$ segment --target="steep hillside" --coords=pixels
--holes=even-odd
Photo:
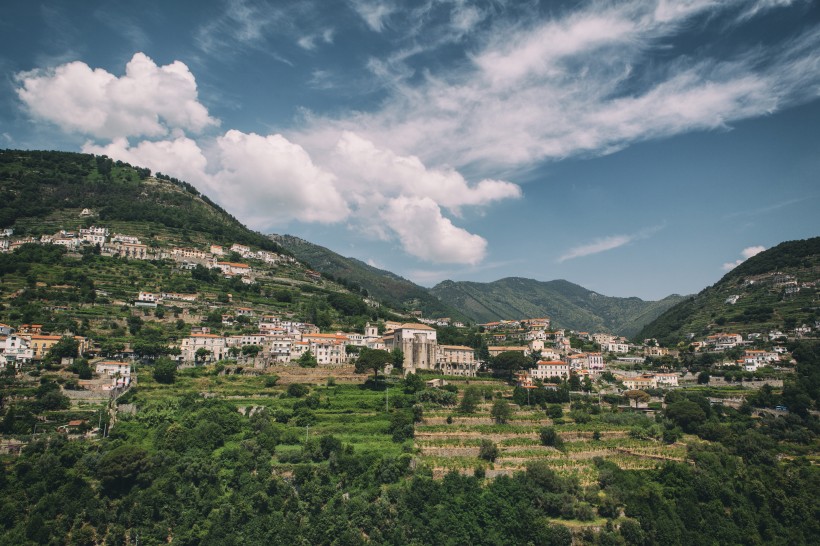
[[[782,243],[747,260],[725,275],[720,281],[668,310],[646,326],[638,337],[654,337],[666,343],[675,343],[685,340],[693,333],[697,338],[726,330],[743,334],[776,330],[787,331],[806,323],[813,328],[818,317],[817,284],[820,279],[820,236],[809,239]]]
[[[597,331],[608,331],[623,335],[633,335],[644,325],[681,300],[681,296],[673,295],[658,301],[645,301],[638,298],[619,298],[605,296],[564,280],[558,280],[545,282],[516,277],[485,283],[444,281],[430,291],[446,303],[461,310],[470,317],[480,322],[527,317],[550,316],[556,325],[578,330]]]
[[[359,260],[342,256],[326,248],[291,235],[270,235],[271,239],[287,250],[300,260],[306,263],[324,275],[330,275],[336,278],[362,287],[373,297],[398,309],[420,310],[428,317],[439,317],[464,318],[462,313],[430,294],[426,288],[417,285],[391,272],[373,267]]]
[[[114,231],[126,225],[137,236],[171,239],[193,243],[240,243],[274,251],[280,250],[277,245],[261,234],[251,231],[188,183],[159,174],[152,178],[150,170],[136,167],[101,156],[64,152],[0,150],[0,228],[13,227],[16,235],[34,235],[50,234],[60,229],[74,229],[95,223],[103,223]],[[94,216],[80,219],[82,209],[90,209]]]
[[[378,308],[368,306],[359,290],[310,274],[306,266],[291,257],[268,237],[248,229],[187,183],[104,157],[58,152],[0,151],[0,284],[0,322],[15,326],[38,323],[46,333],[90,336],[106,354],[105,347],[170,346],[189,333],[194,326],[207,326],[215,333],[236,334],[255,330],[248,316],[276,315],[314,324],[326,331],[340,329],[362,331],[366,321],[398,318],[386,304]],[[100,244],[81,242],[80,230],[92,226],[108,230],[110,236]],[[140,292],[169,295],[159,305],[140,308],[132,305]],[[140,247],[142,254],[120,252],[124,244]],[[223,245],[223,254],[210,252],[211,244]]]

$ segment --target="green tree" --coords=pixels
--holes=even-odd
[[[459,410],[463,413],[474,413],[482,399],[481,391],[477,386],[471,385],[466,388],[459,405]]]
[[[176,363],[169,358],[163,357],[157,360],[154,366],[152,374],[154,379],[159,383],[170,384],[174,382],[176,377],[177,367]]]
[[[695,402],[687,399],[684,399],[668,404],[665,413],[666,417],[670,419],[677,424],[686,432],[695,432],[697,428],[706,421],[706,414],[703,409]]]
[[[482,439],[481,444],[479,450],[479,458],[490,462],[494,462],[497,458],[499,454],[499,449],[495,443],[490,440],[486,439]]]
[[[542,427],[540,430],[539,435],[542,445],[547,446],[555,447],[557,449],[562,450],[564,445],[561,437],[553,427]]]
[[[520,351],[505,351],[496,356],[493,360],[492,364],[494,372],[498,375],[511,378],[515,373],[532,365],[531,360]]]
[[[75,358],[78,356],[79,348],[79,342],[73,338],[65,336],[61,338],[58,342],[51,347],[45,358],[51,361],[59,363],[60,360],[64,358]]]
[[[211,357],[212,353],[210,350],[204,347],[201,347],[196,350],[195,355],[195,363],[202,363],[204,364],[207,359]]]
[[[318,363],[312,352],[309,350],[299,356],[297,363],[300,367],[307,368],[316,368],[318,365]]]
[[[355,367],[356,373],[367,373],[372,370],[374,374],[374,379],[378,379],[378,372],[382,370],[387,364],[393,361],[391,353],[380,349],[371,349],[363,347],[355,363]]]
[[[633,401],[636,409],[640,403],[647,403],[651,398],[649,394],[644,391],[640,390],[629,390],[624,393],[624,396],[628,398],[632,403]]]
[[[243,356],[248,356],[252,358],[256,357],[262,350],[262,347],[255,345],[247,345],[242,347],[241,351]]]
[[[397,347],[390,352],[391,358],[392,363],[394,367],[399,369],[403,368],[405,355],[403,351]]]
[[[413,394],[422,390],[425,388],[425,384],[419,375],[414,373],[410,373],[405,376],[403,381],[404,385],[404,392],[407,394]]]
[[[493,404],[491,411],[492,418],[499,424],[505,424],[512,417],[512,410],[510,405],[505,399],[498,399]]]

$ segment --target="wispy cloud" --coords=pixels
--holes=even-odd
[[[416,155],[433,164],[484,166],[492,169],[521,168],[546,160],[558,160],[573,156],[607,154],[638,142],[699,130],[721,129],[736,121],[762,115],[816,98],[816,89],[820,82],[820,28],[810,28],[791,40],[770,47],[711,55],[677,55],[665,45],[689,28],[695,17],[720,14],[739,5],[735,2],[663,2],[657,6],[641,1],[615,3],[591,2],[583,8],[533,24],[499,22],[481,34],[481,42],[471,50],[464,63],[440,73],[427,72],[420,78],[416,68],[397,55],[415,55],[422,45],[368,60],[374,77],[381,78],[389,95],[380,109],[333,118],[316,115],[298,136],[309,147],[348,129],[387,146],[399,153]],[[650,62],[663,47],[667,61]]]
[[[571,248],[557,259],[558,264],[576,258],[592,255],[615,249],[638,240],[646,239],[664,227],[662,226],[655,226],[640,231],[634,234],[622,235],[615,235],[598,238],[589,243],[584,244]]]
[[[764,214],[771,213],[798,203],[805,202],[806,200],[817,199],[816,195],[812,195],[797,199],[793,199],[773,204],[768,206],[747,210],[733,212],[725,215],[724,219],[730,219],[749,216],[758,216]]]
[[[379,0],[351,0],[351,6],[354,10],[365,22],[369,28],[375,32],[380,32],[384,29],[386,20],[397,8],[390,2]]]
[[[559,263],[572,259],[599,253],[617,248],[627,244],[634,240],[634,237],[629,235],[616,235],[597,239],[590,243],[574,247],[570,249],[564,254],[557,259]]]
[[[762,246],[753,246],[745,248],[741,252],[741,258],[733,262],[724,263],[721,267],[724,271],[729,271],[733,269],[748,259],[766,250],[766,247]]]

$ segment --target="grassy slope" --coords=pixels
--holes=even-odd
[[[639,337],[654,337],[666,343],[675,343],[684,340],[689,333],[702,336],[721,331],[729,331],[741,333],[764,332],[773,329],[784,329],[788,323],[813,325],[818,316],[816,310],[817,289],[804,287],[796,295],[786,295],[782,289],[764,281],[749,285],[744,282],[750,278],[778,271],[796,277],[799,282],[816,282],[820,276],[820,236],[809,240],[785,242],[751,258],[724,276],[720,281],[668,310],[640,331]],[[736,294],[741,298],[733,305],[726,302],[727,298]]]
[[[462,310],[467,315],[481,322],[503,319],[548,316],[558,325],[578,330],[599,331],[610,331],[625,335],[633,335],[644,325],[683,298],[675,295],[656,302],[649,302],[636,298],[616,298],[601,295],[564,280],[544,282],[521,278],[506,278],[490,283],[458,282],[446,281],[434,287],[431,291],[443,301]]]

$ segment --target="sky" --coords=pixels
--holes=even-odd
[[[51,149],[102,154],[188,181],[256,231],[296,235],[430,287],[445,279],[487,282],[509,276],[568,280],[606,295],[652,299],[698,292],[746,259],[781,242],[820,235],[820,3],[811,0],[507,1],[246,0],[45,2],[9,0],[0,23],[0,148]]]

